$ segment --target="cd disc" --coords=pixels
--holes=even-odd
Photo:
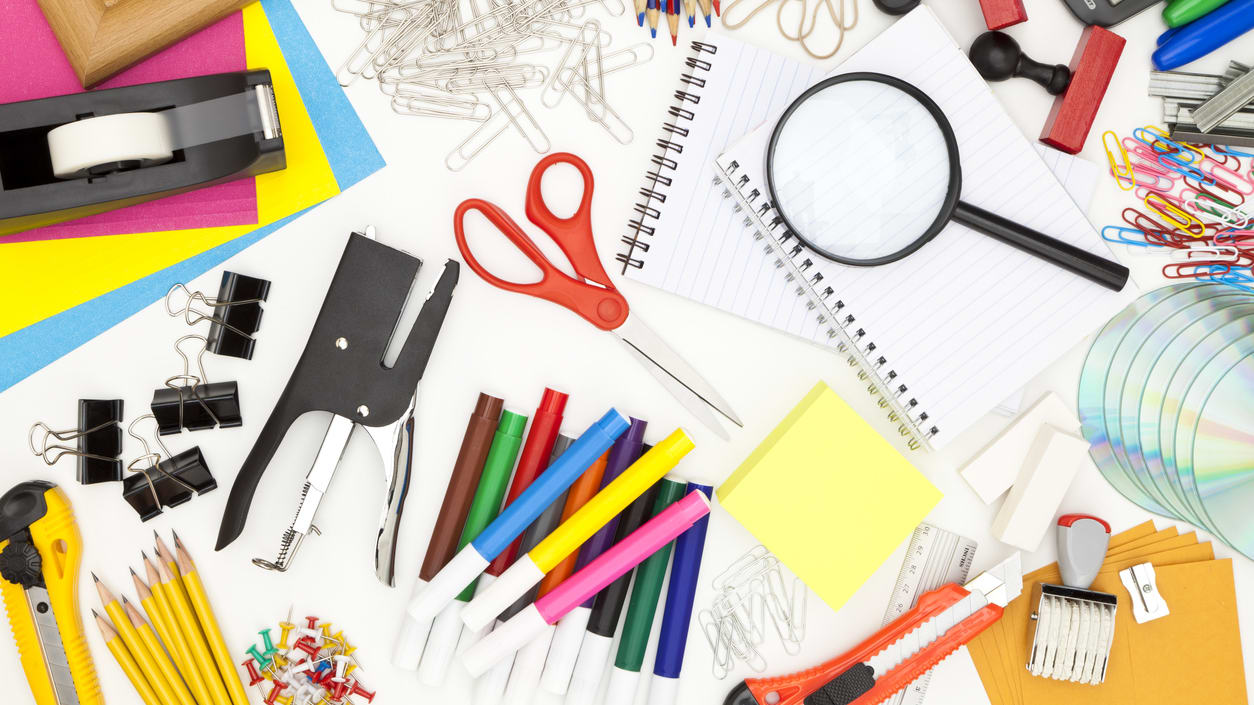
[[[1107,428],[1106,407],[1104,402],[1106,383],[1115,351],[1138,319],[1147,311],[1178,295],[1206,286],[1197,282],[1169,286],[1149,292],[1139,298],[1110,320],[1099,333],[1089,350],[1083,366],[1077,392],[1077,405],[1082,434],[1090,444],[1090,454],[1103,477],[1119,492],[1131,501],[1151,512],[1167,516],[1171,514],[1157,502],[1121,467],[1113,454]]]
[[[1142,470],[1159,493],[1172,498],[1182,509],[1183,518],[1214,533],[1200,507],[1187,496],[1176,479],[1174,463],[1166,473],[1159,441],[1159,426],[1175,424],[1175,416],[1165,419],[1162,414],[1164,396],[1170,381],[1178,371],[1191,379],[1212,356],[1241,334],[1235,331],[1254,329],[1254,297],[1244,295],[1236,297],[1217,297],[1211,301],[1231,304],[1189,322],[1181,332],[1156,354],[1147,372],[1137,377],[1144,380],[1138,398],[1125,390],[1121,411],[1121,432],[1130,451],[1135,446],[1143,463]],[[1141,353],[1151,352],[1148,344]]]
[[[1206,515],[1225,541],[1247,555],[1254,554],[1254,545],[1249,541],[1251,513],[1250,486],[1254,454],[1250,440],[1254,435],[1254,427],[1251,423],[1248,399],[1254,390],[1254,335],[1235,341],[1209,362],[1189,387],[1182,401],[1175,436],[1177,455],[1177,471],[1183,487],[1194,492]],[[1199,436],[1204,437],[1202,448],[1196,447],[1195,442]]]
[[[1151,497],[1178,517],[1195,524],[1201,524],[1200,519],[1179,496],[1153,481],[1141,451],[1137,409],[1153,363],[1181,341],[1181,337],[1196,321],[1208,318],[1216,312],[1250,300],[1249,296],[1230,287],[1220,286],[1221,291],[1206,287],[1190,291],[1185,296],[1170,298],[1171,307],[1156,307],[1140,320],[1135,327],[1145,330],[1142,337],[1134,339],[1131,331],[1117,351],[1111,366],[1111,377],[1107,382],[1107,420],[1111,438],[1112,451],[1122,466],[1128,470]],[[1181,345],[1188,347],[1192,341],[1186,338]],[[1121,380],[1115,373],[1123,369]],[[1126,368],[1121,364],[1124,359],[1128,360]]]

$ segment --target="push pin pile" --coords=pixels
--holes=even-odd
[[[349,643],[342,630],[332,633],[332,622],[320,622],[316,616],[306,616],[304,626],[293,622],[289,611],[288,619],[278,622],[279,640],[275,645],[272,634],[273,628],[260,630],[261,642],[246,649],[247,659],[241,663],[249,675],[249,686],[259,688],[267,705],[361,705],[374,702],[375,692],[367,690],[355,675],[359,665],[354,655],[357,647]]]

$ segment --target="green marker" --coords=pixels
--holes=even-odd
[[[1189,23],[1209,13],[1225,4],[1229,0],[1171,0],[1163,10],[1163,18],[1169,28],[1175,28]]]
[[[614,666],[611,672],[605,705],[624,705],[635,701],[638,681],[669,563],[674,541],[658,550],[637,567],[627,611]],[[665,478],[661,482],[651,514],[656,516],[673,503],[683,498],[686,484]]]
[[[527,416],[506,410],[502,414],[489,451],[458,542],[459,551],[470,543],[495,519],[501,508],[515,463],[523,442],[523,436],[528,420]],[[475,581],[471,583],[434,619],[419,668],[419,680],[428,686],[441,686],[449,669],[461,631],[461,610],[474,595]]]

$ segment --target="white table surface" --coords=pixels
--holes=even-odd
[[[576,433],[611,406],[650,421],[650,440],[684,424],[699,444],[680,467],[689,478],[721,482],[819,378],[827,381],[890,439],[898,436],[846,366],[832,352],[616,276],[632,305],[727,397],[746,423],[725,443],[697,424],[612,340],[557,306],[490,288],[466,269],[426,375],[419,404],[415,478],[403,524],[397,588],[385,588],[373,577],[372,546],[383,490],[373,449],[356,436],[316,521],[325,535],[310,538],[287,574],[266,573],[248,562],[253,556],[273,557],[328,419],[315,413],[298,420],[261,483],[243,536],[220,554],[212,549],[231,481],[299,355],[349,231],[374,223],[381,241],[416,253],[428,262],[417,289],[425,293],[444,259],[457,256],[449,220],[456,204],[468,196],[486,197],[521,218],[525,182],[538,156],[513,134],[500,139],[460,174],[446,172],[442,159],[472,127],[468,123],[397,116],[372,84],[360,81],[347,92],[389,166],[227,262],[227,268],[274,281],[253,361],[206,356],[211,380],[239,380],[245,426],[167,438],[173,452],[201,443],[220,488],[145,524],[138,523],[115,485],[83,487],[74,483],[72,460],[50,469],[26,453],[26,431],[35,420],[70,426],[78,398],[125,398],[128,421],[146,410],[151,391],[179,367],[171,342],[188,330],[154,304],[0,395],[0,436],[6,484],[37,478],[57,480],[71,497],[87,545],[80,594],[84,609],[98,606],[86,571],[95,571],[116,593],[132,593],[126,566],[139,566],[139,550],[150,550],[153,531],[178,530],[199,564],[232,650],[238,656],[293,606],[296,617],[311,614],[333,621],[359,648],[365,682],[380,693],[377,703],[468,702],[471,683],[458,672],[438,691],[390,665],[390,648],[477,391],[504,396],[509,408],[530,414],[546,384],[571,393],[565,426]],[[585,156],[597,176],[593,221],[604,261],[613,257],[689,39],[702,33],[682,29],[679,50],[659,36],[652,64],[608,79],[607,98],[636,132],[633,144],[618,146],[570,104],[536,111],[555,148]],[[1008,422],[995,414],[941,451],[908,456],[945,495],[928,520],[978,541],[977,571],[1003,559],[1012,551],[988,535],[996,505],[985,506],[957,475],[956,468]],[[879,626],[904,544],[841,611],[833,612],[812,596],[803,653],[790,657],[768,641],[769,674],[781,674],[818,663],[853,645]],[[1105,165],[1099,132],[1130,129],[1159,119],[1159,101],[1145,96],[1153,40],[1163,28],[1156,8],[1116,28],[1129,40],[1083,156]],[[1068,62],[1082,28],[1058,0],[1027,0],[1030,22],[1009,29],[1034,59]],[[1081,470],[1060,509],[1099,514],[1121,530],[1151,516],[1121,497],[1089,466]],[[362,38],[354,19],[313,0],[299,3],[302,18],[334,68]],[[757,542],[717,506],[712,514],[698,603],[709,603],[709,579]],[[692,631],[679,702],[714,705],[746,671],[720,681],[711,675],[711,653],[696,630]],[[963,653],[938,668],[927,700],[934,705],[987,702],[971,662]],[[1052,99],[1033,83],[1016,79],[994,88],[1026,134],[1036,137]],[[1254,564],[1215,542],[1217,557],[1234,557],[1247,680],[1254,678]],[[976,0],[946,0],[930,4],[963,47],[985,28]],[[1051,389],[1072,404],[1084,345],[1057,362],[1027,388],[1028,401]],[[87,632],[105,694],[110,703],[140,702],[91,626]],[[11,639],[0,639],[0,678],[12,703],[31,703]],[[866,0],[859,0],[862,17],[829,69],[891,22]],[[1097,225],[1113,222],[1131,199],[1103,178],[1090,215]],[[767,15],[734,35],[803,59],[799,49],[780,38]],[[1229,58],[1247,61],[1254,52],[1254,38],[1247,37],[1187,68],[1218,73]],[[629,16],[602,19],[620,47],[648,39]],[[1143,289],[1163,285],[1156,262],[1124,256]],[[1028,570],[1055,559],[1051,533],[1038,551],[1023,558]],[[215,292],[219,268],[193,286]],[[840,561],[840,542],[857,537],[832,537],[833,561]],[[535,702],[548,705],[560,699],[542,693]],[[139,451],[128,438],[128,458]]]

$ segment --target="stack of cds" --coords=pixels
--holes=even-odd
[[[1188,283],[1169,286],[1147,293],[1111,320],[1098,335],[1087,356],[1080,379],[1078,405],[1083,434],[1091,445],[1091,455],[1104,477],[1124,496],[1151,512],[1185,521],[1204,529],[1248,557],[1254,558],[1254,295],[1219,283]]]

